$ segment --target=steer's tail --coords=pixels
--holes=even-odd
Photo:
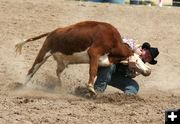
[[[45,33],[35,37],[27,39],[28,40],[24,40],[24,41],[19,43],[15,45],[16,53],[22,54],[21,53],[21,52],[23,45],[27,43],[28,42],[37,40],[48,35],[50,32],[46,33]]]

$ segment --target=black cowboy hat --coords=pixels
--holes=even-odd
[[[144,42],[142,46],[142,49],[148,49],[150,51],[152,58],[152,59],[149,63],[153,65],[157,63],[157,60],[153,60],[158,56],[159,53],[158,48],[151,47],[151,46],[148,42]]]

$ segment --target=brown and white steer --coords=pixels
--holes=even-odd
[[[133,54],[132,50],[130,50],[129,46],[123,43],[121,36],[117,29],[110,24],[102,22],[90,21],[85,21],[79,23],[62,28],[58,28],[52,32],[46,33],[36,37],[28,39],[16,45],[16,52],[22,53],[21,52],[22,47],[25,43],[39,39],[43,37],[48,36],[47,37],[35,60],[34,64],[28,72],[25,84],[27,84],[36,72],[45,61],[52,55],[57,62],[57,75],[60,80],[60,75],[67,65],[69,64],[90,63],[89,74],[88,88],[91,92],[95,93],[93,85],[97,72],[98,66],[109,66],[113,63],[116,63],[127,58]]]

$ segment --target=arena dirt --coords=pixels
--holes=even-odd
[[[136,124],[160,124],[164,123],[165,110],[180,107],[180,58],[179,49],[180,43],[179,32],[180,8],[174,7],[166,7],[160,8],[156,6],[149,7],[147,6],[139,6],[119,5],[106,3],[102,4],[87,2],[68,1],[56,0],[10,0],[0,0],[0,77],[0,123],[5,124],[13,123],[34,124],[44,123],[77,124],[81,123],[84,124],[92,123],[101,124]],[[22,55],[15,56],[14,45],[24,39],[29,38],[47,32],[51,31],[58,27],[62,27],[86,20],[92,20],[108,22],[115,26],[120,32],[122,36],[136,39],[138,43],[142,43],[147,40],[154,46],[159,48],[160,52],[157,66],[152,66],[152,74],[148,77],[139,76],[135,79],[139,82],[140,90],[138,96],[125,96],[120,90],[110,87],[102,94],[100,94],[96,97],[89,97],[85,88],[88,78],[88,65],[84,64],[80,65],[71,65],[62,73],[62,84],[60,85],[56,76],[56,62],[51,58],[42,66],[27,87],[23,87],[22,83],[24,82],[25,76],[28,70],[32,65],[35,58],[44,41],[44,38],[25,45]]]

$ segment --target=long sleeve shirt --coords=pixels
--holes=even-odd
[[[125,71],[125,75],[129,77],[133,78],[140,74],[141,74],[145,76],[149,76],[151,73],[151,68],[143,62],[140,56],[141,50],[141,45],[136,45],[136,41],[132,39],[124,38],[123,37],[123,42],[129,45],[132,50],[134,51],[134,55],[129,57],[126,61],[122,62],[122,64],[126,65],[127,67]],[[135,62],[135,67],[133,68],[128,68],[128,66],[127,66],[129,62],[131,62],[131,61]]]

